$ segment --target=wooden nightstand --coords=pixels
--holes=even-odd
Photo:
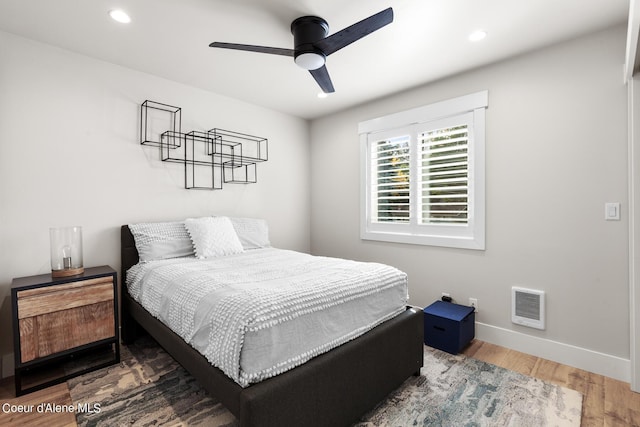
[[[48,274],[13,279],[11,291],[14,343],[16,396],[44,388],[90,371],[120,362],[118,317],[117,274],[110,266],[86,268],[83,274],[61,278],[54,278]]]

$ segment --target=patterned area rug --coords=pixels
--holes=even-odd
[[[580,393],[464,356],[455,356],[425,346],[425,365],[419,377],[412,377],[368,414],[356,425],[361,427],[386,426],[569,426],[580,426],[582,398]],[[68,381],[73,404],[99,404],[100,412],[76,414],[78,426],[172,426],[176,425],[237,426],[237,420],[216,400],[210,397],[189,374],[151,339],[143,337],[130,346],[122,346],[122,363]]]
[[[364,417],[358,427],[389,426],[506,426],[522,427],[561,426],[580,426],[581,419],[582,397],[581,393],[462,355],[453,355],[425,346],[425,361],[419,377],[410,378],[377,407]]]

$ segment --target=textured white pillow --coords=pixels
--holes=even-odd
[[[129,228],[132,233],[139,256],[139,260],[143,262],[162,259],[182,257],[194,257],[194,250],[192,242],[183,222],[167,222],[149,223],[129,224]]]
[[[245,250],[263,248],[271,246],[269,239],[268,226],[267,221],[263,219],[245,218],[239,218],[231,217],[230,219],[241,243]]]
[[[201,258],[205,258],[216,257],[235,254],[243,252],[243,248],[230,220],[228,217],[203,217],[201,218],[190,218],[185,220],[185,226],[191,238],[195,251],[196,257]]]

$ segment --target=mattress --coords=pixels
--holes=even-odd
[[[155,317],[166,325],[242,387],[282,373],[363,334],[374,327],[404,311],[408,300],[407,277],[405,273],[387,265],[316,256],[280,249],[267,248],[247,251],[240,254],[208,259],[185,258],[151,261],[137,264],[127,271],[127,285],[130,295]]]

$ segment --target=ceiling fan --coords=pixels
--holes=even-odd
[[[329,29],[327,21],[317,16],[305,16],[295,19],[291,25],[291,31],[294,37],[294,49],[290,49],[220,42],[213,42],[208,46],[212,47],[240,50],[288,56],[293,57],[296,64],[302,68],[308,70],[325,93],[331,93],[335,92],[332,82],[325,64],[327,56],[387,25],[393,21],[393,8],[388,8],[327,37]]]

